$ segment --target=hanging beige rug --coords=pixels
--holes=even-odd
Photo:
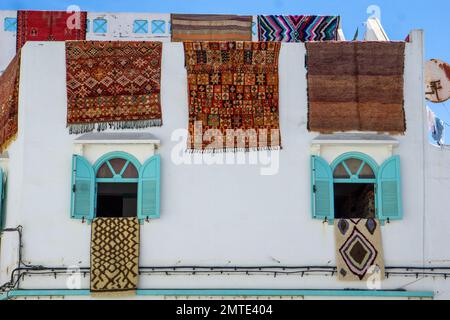
[[[404,78],[405,42],[379,42],[375,41],[363,42],[326,42],[306,42],[307,51],[308,87],[308,129],[314,132],[327,133],[357,131],[397,134],[404,134],[406,130],[406,121],[404,107]]]
[[[355,281],[380,280],[384,280],[385,276],[383,254],[381,236],[380,221],[373,219],[341,219],[335,221],[336,256],[337,270],[339,280],[344,281]]]
[[[92,223],[91,246],[91,271],[90,288],[93,295],[116,295],[121,296],[130,294],[134,294],[137,288],[139,272],[139,250],[140,232],[139,220],[136,218],[96,218]]]

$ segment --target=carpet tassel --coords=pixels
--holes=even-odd
[[[78,124],[72,124],[68,126],[70,134],[80,134],[92,132],[96,130],[100,132],[104,131],[108,129],[116,130],[133,129],[143,129],[153,127],[162,126],[162,119],[149,119],[151,120],[128,121],[124,121],[104,122],[100,123]]]

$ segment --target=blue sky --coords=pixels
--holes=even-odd
[[[381,19],[387,33],[392,40],[404,40],[411,29],[424,29],[426,33],[426,58],[438,58],[450,63],[450,28],[448,24],[450,8],[450,1],[446,0],[324,0],[125,0],[0,0],[0,10],[12,9],[63,10],[70,5],[77,5],[86,11],[149,12],[172,13],[225,13],[248,14],[318,14],[341,15],[343,23],[343,28],[347,38],[352,38],[357,28],[360,27],[360,37],[363,33],[363,23],[369,16],[367,10],[369,6],[374,5],[380,7]],[[445,104],[429,104],[436,114],[450,124],[450,100]],[[446,142],[450,144],[450,127],[447,127]]]

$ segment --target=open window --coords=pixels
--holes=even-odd
[[[401,194],[400,165],[400,158],[396,156],[390,158],[379,167],[374,160],[365,154],[352,152],[345,154],[336,159],[330,166],[324,159],[318,156],[312,156],[312,210],[314,219],[322,219],[331,223],[335,219],[361,219],[376,218],[382,221],[399,220],[403,218]]]
[[[83,157],[75,154],[73,158],[72,191],[72,203],[71,216],[75,219],[91,220],[96,217],[137,217],[141,220],[159,218],[160,212],[160,155],[153,156],[141,165],[137,159],[127,153],[121,152],[112,152],[103,156],[93,166]]]
[[[136,162],[123,158],[118,157],[110,159],[104,161],[97,170],[96,179],[97,186],[96,199],[96,217],[137,217],[138,176],[138,170],[133,162]]]
[[[375,198],[376,178],[374,169],[367,161],[360,158],[351,157],[341,161],[336,167],[333,172],[334,188],[335,218],[340,219],[358,219],[362,218],[367,219],[376,217]]]

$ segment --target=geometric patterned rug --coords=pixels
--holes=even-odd
[[[17,29],[17,51],[28,41],[55,41],[78,40],[86,40],[86,32],[87,12],[80,12],[76,13],[61,11],[26,11],[18,10]]]
[[[93,220],[92,226],[91,243],[91,268],[90,289],[93,294],[122,295],[125,294],[134,294],[137,287],[139,272],[139,254],[140,226],[137,218],[98,218]]]
[[[384,280],[384,266],[380,224],[376,219],[341,219],[335,221],[336,254],[338,279],[342,281],[366,281],[375,274],[379,275],[380,280]]]
[[[185,61],[188,77],[189,111],[189,128],[188,151],[193,152],[223,152],[277,150],[281,149],[281,144],[279,122],[279,102],[278,61],[281,44],[277,42],[263,42],[221,41],[219,42],[184,42],[185,56]]]
[[[67,89],[68,103],[67,123],[71,134],[78,134],[92,131],[96,129],[100,131],[110,128],[118,130],[127,129],[139,129],[162,125],[160,98],[162,43],[145,41],[66,41],[66,48]]]
[[[258,18],[259,41],[271,41],[294,42],[319,41],[324,41],[337,40],[337,35],[340,22],[340,17],[336,16],[315,16],[293,15],[270,15],[264,16],[260,15]]]
[[[19,51],[4,72],[0,77],[0,153],[7,149],[10,144],[15,140],[18,132],[18,110],[19,90],[20,74],[21,52]]]

